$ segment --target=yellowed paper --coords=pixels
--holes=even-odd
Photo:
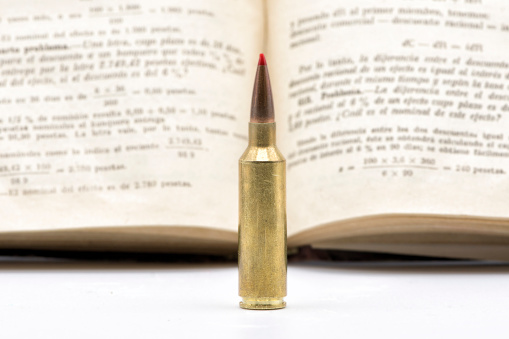
[[[397,213],[407,213],[509,217],[506,198],[509,181],[509,121],[506,115],[509,110],[509,50],[505,47],[509,42],[506,2],[500,0],[443,2],[431,1],[298,1],[281,0],[268,2],[271,69],[279,119],[278,123],[281,148],[288,161],[288,177],[289,235],[319,224],[360,216]]]
[[[38,1],[24,0],[0,4],[0,229],[6,231],[34,230],[105,226],[153,225],[189,225],[236,231],[237,184],[237,161],[246,144],[248,110],[257,55],[262,45],[263,30],[262,3],[258,1],[146,1],[135,3],[127,1]]]

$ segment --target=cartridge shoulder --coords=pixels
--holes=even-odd
[[[277,147],[273,146],[267,147],[254,147],[250,146],[252,147],[248,147],[241,157],[239,161],[244,163],[247,162],[284,162],[286,161],[284,157]]]

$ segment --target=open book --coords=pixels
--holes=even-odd
[[[215,253],[235,253],[237,244],[238,210],[238,160],[246,147],[250,101],[258,54],[266,52],[275,100],[278,145],[287,159],[288,247],[308,245],[323,248],[468,258],[509,259],[509,117],[509,8],[504,0],[412,1],[255,0],[175,1],[22,0],[0,6],[0,248]]]

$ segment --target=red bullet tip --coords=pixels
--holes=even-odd
[[[267,65],[266,62],[266,61],[265,57],[263,53],[261,53],[259,59],[258,65],[260,66],[261,65]]]

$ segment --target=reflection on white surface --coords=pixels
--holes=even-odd
[[[336,264],[332,265],[290,265],[288,273],[288,308],[277,311],[246,311],[238,307],[236,266],[232,264],[186,265],[146,263],[91,263],[63,261],[51,262],[15,262],[3,258],[0,263],[0,337],[5,338],[61,337],[86,338],[116,337],[121,338],[173,338],[202,337],[221,334],[221,338],[279,337],[368,338],[428,338],[437,336],[452,338],[505,338],[509,330],[507,319],[509,307],[509,266],[463,263]]]

